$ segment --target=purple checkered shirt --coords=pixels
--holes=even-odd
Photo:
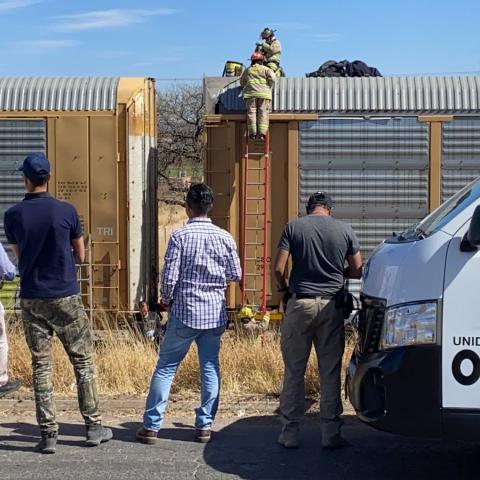
[[[171,235],[165,256],[165,260],[161,283],[161,294],[162,302],[171,305],[170,313],[187,326],[196,329],[210,329],[225,325],[227,321],[225,302],[225,292],[228,281],[239,281],[241,277],[241,269],[234,239],[228,232],[212,224],[210,219],[203,217],[197,217],[188,221],[186,226],[177,230]]]

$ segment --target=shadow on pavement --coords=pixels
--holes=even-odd
[[[1,426],[12,431],[9,435],[0,436],[0,450],[13,451],[33,451],[40,438],[40,431],[38,427],[29,423],[3,423]],[[85,435],[85,426],[82,424],[59,423],[59,434],[58,445],[65,445],[83,447]],[[194,427],[181,423],[174,423],[175,428],[164,428],[158,433],[158,438],[167,440],[185,442],[194,442]],[[125,422],[117,426],[105,425],[112,429],[113,433],[113,439],[117,441],[131,443],[137,443],[138,441],[135,436],[136,431],[142,424],[139,422]],[[75,440],[67,438],[74,436]],[[18,445],[18,443],[24,444],[26,445]]]
[[[343,435],[353,444],[349,447],[333,451],[323,450],[320,445],[320,420],[314,416],[307,416],[302,427],[300,448],[293,450],[286,449],[276,443],[281,427],[280,422],[274,417],[252,417],[239,420],[220,430],[204,450],[204,459],[207,465],[224,474],[236,475],[245,480],[290,479],[300,480],[321,478],[330,480],[339,479],[428,479],[479,478],[480,461],[479,450],[477,446],[456,442],[444,442],[436,440],[410,439],[376,431],[362,424],[353,417],[347,417]]]
[[[177,422],[172,424],[176,427],[174,428],[162,428],[158,434],[158,439],[186,442],[194,442],[194,429],[192,426]],[[138,441],[135,436],[136,430],[143,425],[141,422],[125,422],[119,425],[121,428],[110,427],[113,432],[114,440],[126,442],[133,442],[137,443]]]
[[[30,452],[34,450],[36,445],[40,439],[40,431],[38,426],[27,423],[2,423],[2,427],[10,429],[11,433],[7,436],[0,436],[0,450],[13,451],[23,451]],[[85,440],[71,440],[63,438],[66,437],[85,437],[85,428],[84,425],[59,423],[59,434],[58,445],[83,446]],[[22,446],[14,445],[11,443],[24,442],[28,445]]]

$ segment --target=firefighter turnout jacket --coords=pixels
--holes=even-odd
[[[267,64],[272,62],[278,65],[280,64],[281,46],[280,42],[276,38],[271,43],[263,42],[260,46],[261,52],[265,55],[265,60]]]
[[[270,100],[272,99],[272,86],[276,77],[275,73],[269,68],[260,64],[254,64],[245,70],[240,79],[240,84],[243,88],[243,96],[245,99],[252,98],[260,98]]]

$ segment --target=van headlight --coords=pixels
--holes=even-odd
[[[384,320],[379,345],[380,349],[385,349],[404,346],[423,344],[435,344],[437,340],[437,302],[424,302],[420,303],[403,305],[392,307],[387,309]]]

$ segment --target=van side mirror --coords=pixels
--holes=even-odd
[[[464,236],[460,245],[461,251],[470,252],[478,250],[480,246],[480,206],[477,206],[470,221],[470,225],[468,230]]]

